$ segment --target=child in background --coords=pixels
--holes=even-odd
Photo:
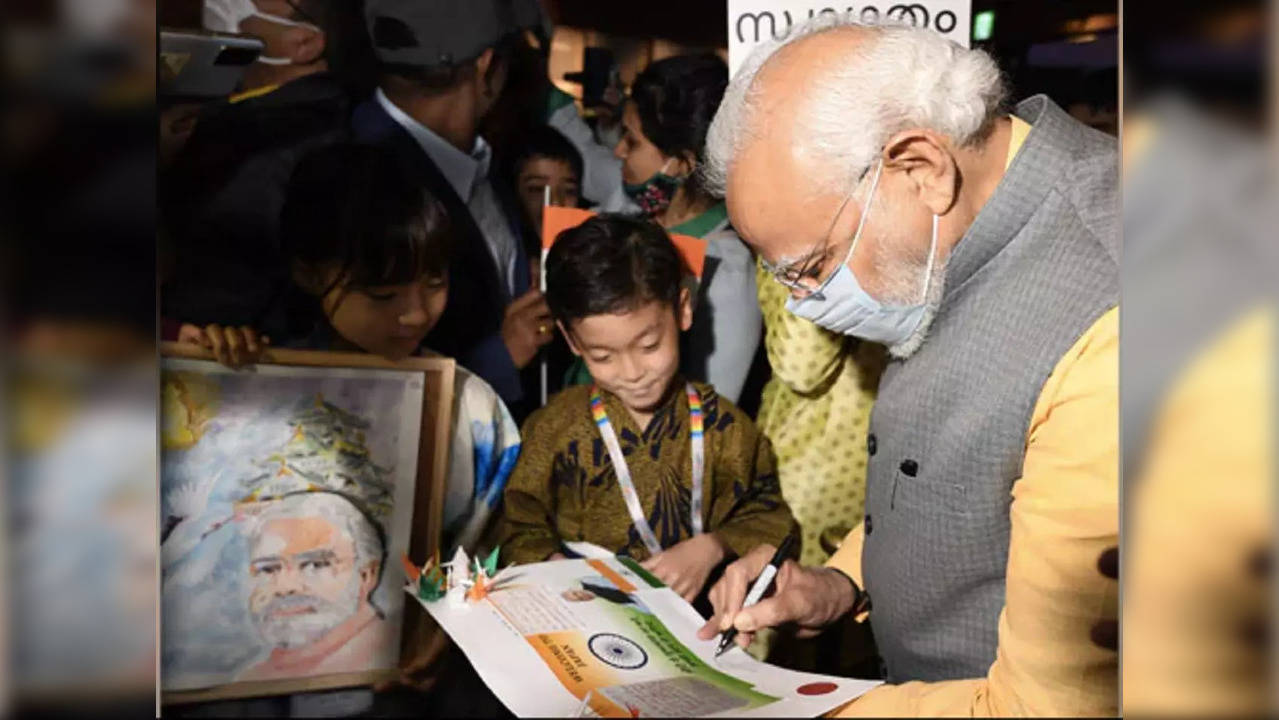
[[[444,208],[384,150],[369,146],[340,145],[319,150],[300,161],[289,185],[280,225],[282,246],[294,283],[293,336],[277,344],[304,349],[366,352],[394,361],[414,355],[431,355],[421,344],[443,312],[448,296],[448,261],[451,232]],[[460,545],[472,553],[488,531],[520,448],[518,428],[495,391],[485,381],[458,365],[455,375],[452,454],[443,512],[446,549]],[[256,361],[267,343],[250,328],[183,325],[178,340],[208,347],[222,363],[234,366]]]
[[[584,203],[579,191],[584,167],[582,156],[570,141],[554,128],[543,125],[528,129],[508,171],[519,201],[530,274],[530,287],[540,287],[542,218],[547,188],[551,205],[559,207],[578,207]],[[558,336],[542,350],[548,365],[548,392],[554,393],[562,386],[565,373],[575,360],[563,339]],[[536,371],[535,364],[525,369]],[[529,382],[535,384],[539,381],[530,377]]]
[[[551,187],[550,204],[559,207],[578,207],[582,201],[580,192],[583,164],[581,155],[568,139],[550,126],[536,126],[528,132],[519,152],[514,157],[511,174],[515,182],[525,224],[525,237],[536,242],[529,249],[529,258],[540,258],[541,244],[542,209],[544,205],[546,188]]]
[[[506,490],[502,549],[508,561],[535,562],[558,556],[563,541],[585,540],[640,560],[646,568],[690,602],[701,594],[713,569],[734,555],[741,555],[761,543],[779,544],[795,523],[781,495],[771,447],[746,415],[704,383],[687,383],[679,374],[679,333],[689,328],[692,318],[689,291],[681,287],[682,261],[665,231],[649,221],[604,214],[560,234],[547,259],[547,302],[572,351],[584,359],[596,385],[572,387],[556,396],[524,424],[524,450]]]

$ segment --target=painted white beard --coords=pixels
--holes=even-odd
[[[271,646],[282,649],[292,649],[308,645],[318,640],[354,614],[359,606],[359,590],[358,575],[354,575],[339,601],[331,602],[312,595],[289,596],[272,600],[260,612],[253,615],[254,623],[263,639]],[[271,613],[280,607],[305,606],[315,608],[313,613],[271,618]]]

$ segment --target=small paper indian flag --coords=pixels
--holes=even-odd
[[[577,208],[549,206],[543,208],[541,289],[545,292],[545,262],[549,250],[562,231],[578,226],[597,214],[590,211]],[[700,280],[703,274],[707,242],[702,239],[680,234],[669,234],[684,261],[686,271]]]

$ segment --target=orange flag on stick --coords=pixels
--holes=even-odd
[[[595,215],[592,211],[575,208],[548,206],[543,207],[542,249],[543,260],[552,245],[561,232],[567,229],[576,227]],[[700,280],[703,274],[707,241],[681,234],[669,234],[672,240],[683,259],[687,270]]]

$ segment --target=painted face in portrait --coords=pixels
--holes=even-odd
[[[378,583],[378,558],[364,558],[347,527],[365,521],[363,517],[350,517],[351,522],[341,522],[330,505],[324,513],[304,506],[293,516],[278,513],[264,521],[252,540],[249,565],[250,581],[249,611],[255,626],[265,641],[274,648],[291,649],[314,643],[357,613]],[[348,513],[358,516],[358,511],[352,508]]]

